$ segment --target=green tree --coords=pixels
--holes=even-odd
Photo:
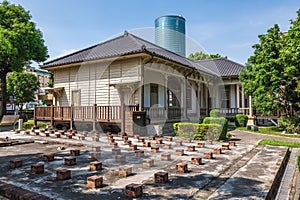
[[[47,53],[47,48],[44,44],[42,33],[31,20],[31,16],[29,12],[19,5],[14,5],[9,3],[5,0],[0,5],[0,72],[1,86],[2,108],[2,112],[0,112],[2,115],[6,113],[6,94],[7,90],[6,77],[8,72],[17,71],[21,71],[23,66],[29,65],[31,61],[41,62],[46,60],[48,56]]]
[[[219,54],[207,54],[201,51],[202,52],[198,52],[192,53],[188,56],[189,59],[194,60],[202,60],[214,58],[219,58],[222,56]]]
[[[22,111],[23,104],[29,102],[33,101],[35,98],[34,96],[38,89],[40,84],[37,77],[34,74],[25,72],[13,72],[7,76],[7,95],[14,98],[13,102],[9,102],[16,104],[20,109]]]
[[[295,80],[295,75],[299,74],[299,58],[295,65],[288,61],[293,57],[290,53],[287,53],[288,43],[288,34],[282,34],[278,25],[275,25],[268,30],[266,34],[259,35],[259,39],[260,43],[253,46],[254,50],[254,55],[250,56],[246,65],[246,69],[241,72],[240,79],[245,93],[253,97],[253,103],[257,110],[261,111],[264,115],[270,115],[279,111],[289,117],[296,113],[290,108],[299,109],[299,107],[295,102],[300,95],[295,93],[297,85],[297,77]],[[298,49],[298,54],[300,53],[299,49],[300,47],[299,43],[297,47]]]
[[[285,114],[286,112],[289,117],[290,107],[296,112],[300,112],[300,39],[299,41],[300,35],[300,8],[297,12],[298,16],[294,21],[291,21],[291,26],[287,33],[284,36],[284,41],[283,39],[284,44],[283,48],[280,53],[280,61],[285,69],[282,74],[282,79],[283,77],[281,89],[282,96],[286,97],[281,99],[285,109]],[[292,113],[290,114],[296,114]]]

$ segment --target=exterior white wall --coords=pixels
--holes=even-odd
[[[72,91],[80,91],[80,100],[81,106],[86,106],[95,104],[102,105],[120,105],[120,99],[118,91],[112,84],[128,83],[137,82],[140,80],[140,59],[130,59],[123,61],[117,61],[113,63],[84,64],[80,66],[76,67],[62,68],[54,70],[54,87],[64,87],[64,89],[58,97],[58,106],[69,106],[72,102]],[[135,104],[139,104],[139,91],[132,87],[128,95],[128,102]]]

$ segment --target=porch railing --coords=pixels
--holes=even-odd
[[[183,110],[182,108],[178,107],[169,107],[167,111],[165,107],[145,107],[144,109],[146,112],[147,118],[149,118],[151,120],[157,120],[174,119],[181,119],[182,110]]]
[[[36,106],[34,113],[35,120],[47,120],[49,121],[54,120],[71,121],[69,120],[78,121],[88,121],[99,120],[97,121],[106,120],[121,120],[121,106],[99,106],[95,105],[93,106]],[[126,111],[138,111],[140,106],[136,105],[128,105],[124,107]]]

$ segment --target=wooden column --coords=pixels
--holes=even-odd
[[[37,106],[35,104],[34,109],[34,127],[37,127],[37,122],[36,109]]]
[[[51,106],[50,110],[51,108],[50,115],[50,119],[51,117],[50,122],[51,128],[55,127],[54,126],[54,107],[52,104]]]
[[[182,83],[181,92],[182,96],[181,107],[183,111],[182,116],[183,119],[185,120],[187,118],[186,97],[186,83],[187,79],[185,77],[182,79]]]
[[[93,109],[93,130],[95,133],[96,129],[97,115],[97,104],[94,104]]]
[[[124,93],[121,88],[120,90],[119,94],[120,92],[121,102],[121,132],[122,134],[125,133],[125,110],[124,97]]]
[[[73,106],[75,105],[71,105],[70,110],[70,119],[71,117],[70,122],[70,129],[73,129]]]
[[[199,120],[200,116],[200,97],[201,93],[200,95],[200,89],[201,83],[198,82],[197,85],[197,96],[196,107],[197,117]]]
[[[240,107],[240,87],[238,83],[236,86],[236,108],[239,109]]]
[[[165,89],[164,93],[165,97],[164,96],[165,106],[165,118],[168,119],[168,75],[165,75]]]

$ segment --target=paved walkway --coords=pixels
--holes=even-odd
[[[300,138],[294,138],[281,136],[271,135],[264,134],[251,132],[236,130],[230,132],[233,136],[233,137],[238,139],[241,143],[252,144],[257,144],[260,140],[265,139],[273,139],[286,141],[295,142],[299,142],[300,144]]]
[[[52,192],[58,195],[64,194],[65,200],[75,196],[84,198],[105,197],[109,194],[112,199],[121,198],[123,196],[121,188],[130,180],[134,182],[139,181],[145,185],[145,199],[176,197],[200,199],[208,199],[202,197],[208,197],[212,199],[218,199],[222,196],[227,198],[233,195],[226,193],[232,188],[238,186],[249,186],[249,181],[255,180],[251,182],[253,190],[252,195],[256,192],[257,196],[252,199],[264,199],[269,187],[275,175],[278,165],[283,157],[281,147],[269,147],[257,146],[258,141],[262,139],[276,139],[296,142],[300,142],[300,139],[275,136],[248,132],[240,131],[232,131],[231,133],[237,141],[238,145],[230,150],[221,155],[216,155],[216,159],[210,160],[205,160],[204,165],[197,166],[189,165],[190,172],[187,174],[179,174],[175,172],[174,164],[178,161],[190,162],[190,154],[180,157],[172,152],[175,150],[161,149],[161,153],[166,152],[172,153],[172,160],[169,162],[160,160],[160,154],[151,154],[148,149],[141,147],[138,148],[145,149],[145,156],[154,158],[157,162],[155,167],[150,169],[143,168],[139,161],[139,158],[135,158],[126,148],[122,143],[120,138],[116,138],[129,163],[134,166],[136,175],[115,182],[112,175],[118,169],[119,165],[113,162],[110,146],[105,136],[100,138],[100,143],[92,141],[91,134],[86,140],[82,141],[75,139],[69,140],[62,138],[47,137],[48,142],[60,141],[62,145],[68,145],[70,142],[73,145],[81,145],[80,149],[85,150],[90,149],[90,146],[100,144],[103,148],[101,159],[106,167],[104,171],[106,175],[107,190],[102,189],[93,191],[87,190],[84,185],[87,174],[93,174],[86,169],[88,153],[82,152],[82,155],[78,157],[78,165],[73,168],[74,174],[70,187],[63,187],[61,193],[55,188]],[[0,150],[0,154],[10,156],[17,155],[12,151],[17,151],[21,155],[25,153],[31,155],[24,169],[8,173],[7,170],[3,170],[3,176],[11,175],[11,177],[19,176],[24,182],[27,177],[26,171],[31,163],[38,162],[40,158],[34,155],[41,153],[43,149],[39,148],[34,148],[35,144],[28,144],[17,147],[6,147]],[[153,184],[153,173],[158,170],[170,171],[170,182],[164,186]],[[54,169],[61,166],[61,162],[66,153],[60,153],[54,163],[46,163],[46,168],[45,177],[48,177],[47,181],[51,181],[55,176],[50,169]],[[37,139],[42,140],[47,138],[38,136],[26,136],[22,134],[16,134],[0,132],[0,138],[4,138],[8,135],[12,138]],[[34,188],[35,181],[38,189],[46,180],[31,176],[32,183],[29,187]],[[240,189],[236,195],[244,199],[249,199],[248,196],[242,196],[245,192],[249,190],[249,187],[244,188],[238,187]],[[50,145],[44,145],[45,151],[57,151],[56,146]],[[201,154],[206,150],[214,148],[208,145],[203,149],[199,149],[197,154]],[[75,190],[71,185],[77,184],[75,195],[73,190],[68,192],[68,188]],[[52,181],[50,186],[55,187],[55,185]],[[184,144],[184,148],[190,144]],[[136,139],[132,140],[136,143]],[[256,177],[259,173],[260,177]],[[23,150],[26,146],[29,147]]]

